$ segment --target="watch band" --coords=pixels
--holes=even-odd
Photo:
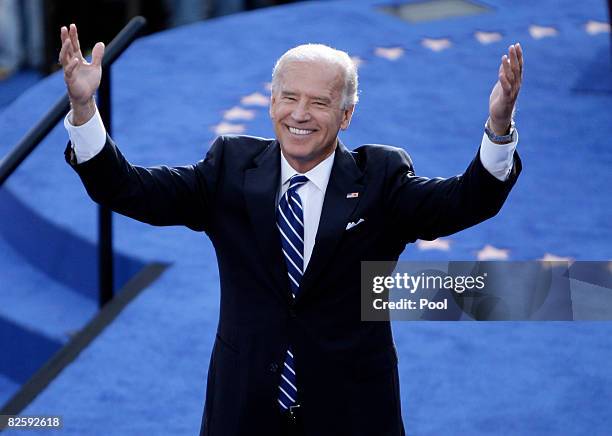
[[[504,135],[496,135],[489,127],[489,120],[488,118],[485,124],[485,131],[490,141],[499,144],[507,144],[513,142],[515,129],[515,125],[514,120],[512,120],[510,126],[508,134]]]

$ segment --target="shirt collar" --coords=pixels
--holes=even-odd
[[[303,175],[307,177],[321,192],[325,193],[326,189],[331,173],[335,156],[335,151],[329,156]],[[285,185],[293,175],[300,174],[288,163],[281,149],[281,187]]]

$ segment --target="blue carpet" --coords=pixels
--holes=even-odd
[[[96,314],[98,306],[97,300],[76,292],[58,282],[28,262],[0,236],[0,250],[2,257],[0,264],[2,268],[2,304],[0,308],[0,316],[27,330],[36,332],[62,344],[66,342]],[[22,359],[21,355],[17,354],[11,357],[15,366],[19,366]],[[10,353],[3,357],[8,358]]]
[[[98,298],[98,280],[97,247],[86,240],[74,235],[69,231],[46,220],[29,208],[7,189],[0,188],[0,220],[3,224],[0,230],[0,235],[17,250],[28,263],[55,280],[96,302]],[[114,288],[119,290],[125,282],[143,268],[144,264],[117,252],[114,259]]]
[[[61,343],[49,339],[39,334],[24,329],[17,325],[0,317],[0,342],[2,345],[2,354],[0,354],[0,372],[12,380],[18,383],[23,383],[41,366],[47,361],[50,356],[60,349]],[[19,365],[15,365],[12,355],[19,355],[23,357]]]
[[[240,102],[243,97],[257,92],[265,94],[274,60],[291,46],[308,41],[328,43],[360,57],[361,101],[350,128],[341,138],[351,148],[363,143],[385,143],[403,147],[412,155],[418,175],[448,176],[461,172],[477,150],[487,114],[488,95],[496,79],[498,60],[510,43],[520,41],[525,50],[526,68],[517,117],[524,171],[502,212],[489,222],[448,238],[451,247],[446,251],[408,247],[403,259],[473,259],[487,244],[507,251],[508,259],[538,259],[548,254],[583,260],[609,259],[612,236],[609,195],[612,157],[607,129],[612,115],[612,98],[605,92],[576,92],[594,58],[609,49],[609,33],[589,35],[584,27],[587,20],[608,21],[604,1],[480,2],[493,8],[489,14],[411,25],[373,9],[381,1],[305,2],[227,17],[152,35],[134,44],[113,68],[114,136],[123,152],[133,163],[144,165],[192,163],[204,156],[226,111],[236,105],[254,112],[251,120],[225,122],[242,125],[245,133],[268,137],[274,134],[265,107]],[[448,434],[607,434],[612,426],[612,373],[610,369],[612,325],[605,323],[396,323],[394,329],[399,354],[404,419],[409,435]],[[63,414],[66,435],[197,434],[205,391],[205,375],[218,314],[218,276],[212,247],[206,238],[182,228],[154,228],[116,216],[116,247],[134,259],[173,262],[173,266],[128,308],[27,408],[26,413]],[[95,211],[73,172],[62,162],[66,133],[58,127],[7,184],[10,192],[44,219],[88,241],[95,242]],[[0,154],[5,152],[63,91],[62,79],[56,74],[23,95],[0,116]],[[422,38],[448,38],[452,47],[436,53],[421,45]],[[528,31],[531,25],[555,27],[557,35],[535,40]],[[500,32],[500,41],[485,45],[473,38],[476,31]],[[380,56],[379,48],[403,48],[403,55],[394,61]]]
[[[586,93],[601,93],[612,94],[612,62],[610,58],[610,51],[609,47],[604,47],[596,54],[592,60],[585,65],[581,75],[573,87],[575,91]]]
[[[42,74],[32,70],[21,70],[12,75],[8,78],[4,80],[0,80],[0,111],[12,102],[24,91],[42,79]]]
[[[9,399],[13,395],[17,392],[21,384],[17,383],[2,375],[0,375],[0,403],[3,403]]]

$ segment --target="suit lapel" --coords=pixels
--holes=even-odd
[[[280,177],[280,150],[278,141],[274,141],[264,152],[255,159],[256,167],[246,170],[244,182],[244,191],[248,212],[253,228],[254,234],[261,252],[261,258],[272,278],[275,285],[274,288],[280,292],[283,301],[287,300],[289,287],[285,264],[282,255],[280,239],[276,224],[276,199]]]
[[[347,198],[347,194],[356,192],[360,195],[363,191],[363,185],[360,180],[362,175],[351,154],[343,144],[339,142],[324,200],[322,211],[315,241],[314,249],[300,286],[300,293],[295,301],[302,299],[304,295],[310,293],[312,287],[324,268],[328,264],[336,246],[342,237],[349,219],[359,202],[361,196]]]

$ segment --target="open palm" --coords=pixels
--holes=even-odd
[[[490,95],[489,104],[489,112],[492,128],[498,134],[504,134],[504,132],[510,124],[517,98],[522,84],[523,66],[523,53],[520,44],[512,44],[508,50],[508,54],[503,56],[501,62],[498,73],[498,80],[493,89]]]
[[[62,46],[59,57],[59,61],[63,68],[64,72],[64,79],[66,83],[69,96],[73,105],[84,105],[91,99],[99,87],[101,78],[101,63],[104,52],[104,43],[98,42],[94,47],[92,54],[92,62],[89,64],[83,56],[80,47],[76,25],[71,24],[69,30],[65,27],[61,27],[61,36]]]

